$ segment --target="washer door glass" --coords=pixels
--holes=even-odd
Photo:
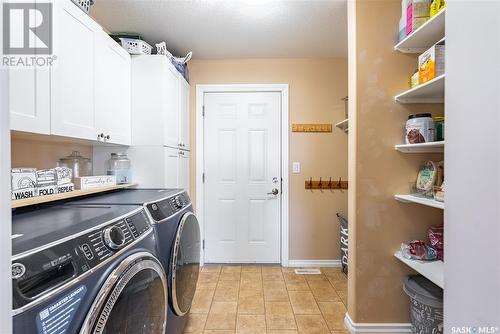
[[[173,247],[172,257],[170,266],[171,272],[170,292],[171,302],[174,310],[177,315],[181,316],[187,313],[190,309],[195,292],[200,268],[200,253],[201,247],[199,223],[194,214],[190,213],[185,213],[179,224],[175,241]]]
[[[94,309],[94,314],[90,316],[90,321],[84,326],[91,331],[82,331],[86,333],[130,334],[140,333],[163,334],[166,326],[167,300],[166,276],[161,266],[156,259],[136,259],[121,273],[117,270],[111,275],[101,291],[100,298],[103,302],[97,302]]]

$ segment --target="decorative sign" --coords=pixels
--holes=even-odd
[[[332,124],[293,124],[292,127],[292,132],[310,132],[323,133],[327,133],[332,132]]]

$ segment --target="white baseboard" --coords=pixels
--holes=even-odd
[[[379,333],[402,334],[411,333],[411,324],[407,323],[354,323],[347,312],[344,321],[346,327],[351,334],[364,334]]]
[[[288,262],[288,266],[291,267],[341,267],[341,260],[289,260]]]

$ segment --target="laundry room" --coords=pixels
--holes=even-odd
[[[112,333],[127,334],[270,334],[463,333],[500,333],[500,257],[499,196],[500,124],[498,120],[500,76],[500,3],[495,1],[393,0],[0,0],[2,63],[0,69],[0,219],[3,223],[0,243],[0,319],[0,334]],[[475,176],[465,185],[466,175]]]

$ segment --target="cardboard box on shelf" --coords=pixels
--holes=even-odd
[[[37,172],[36,168],[13,168],[11,171],[11,184],[13,192],[17,190],[26,189],[30,189],[35,188],[37,181]]]
[[[53,186],[57,184],[56,178],[56,174],[54,169],[46,169],[42,170],[37,170],[37,187]]]
[[[407,18],[406,25],[406,35],[410,34],[417,29],[427,21],[430,17],[430,0],[410,0],[407,5],[406,20]]]
[[[431,80],[445,73],[445,44],[436,44],[419,56],[418,60],[419,64],[419,84],[422,84]]]
[[[102,176],[87,176],[75,178],[75,185],[76,189],[92,189],[112,186],[116,185],[116,176],[112,175],[106,175]]]
[[[64,167],[57,167],[54,169],[56,175],[57,185],[60,185],[72,183],[72,171],[70,168]]]

